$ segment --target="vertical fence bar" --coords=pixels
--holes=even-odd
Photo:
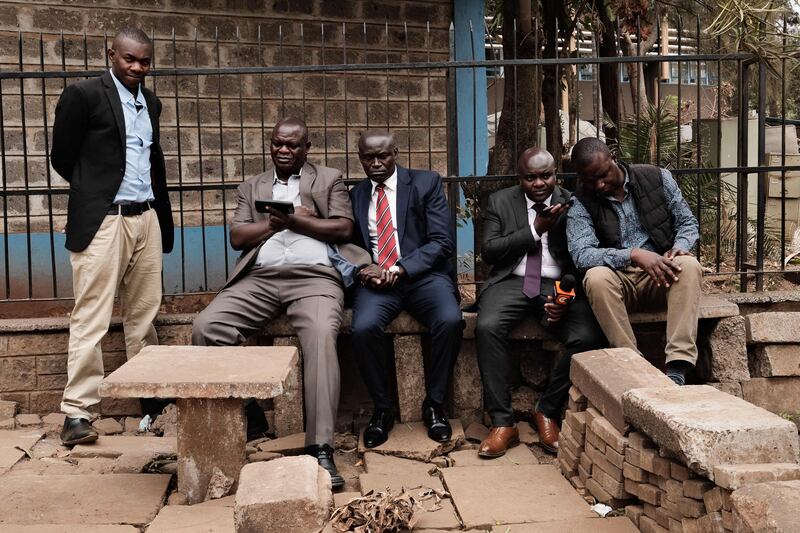
[[[660,59],[658,65],[658,74],[656,77],[656,92],[655,96],[656,114],[657,119],[655,131],[656,135],[656,155],[655,159],[652,163],[662,167],[661,154],[661,146],[662,140],[660,136],[662,120],[662,97],[660,67],[662,62]],[[656,31],[658,47],[658,51],[659,59],[663,54],[661,36],[661,18],[656,14]],[[678,133],[677,137],[680,138],[680,123],[677,124]],[[677,105],[680,106],[680,101]]]
[[[370,91],[368,85],[370,80],[369,73],[364,73],[364,82],[368,87],[368,89],[364,91],[365,95],[365,126],[368,131],[370,127],[370,104],[369,95]],[[368,54],[367,31],[367,25],[365,21],[362,21],[363,37],[363,46],[364,64],[368,64]]]
[[[350,125],[349,116],[348,79],[347,70],[343,73],[344,109],[344,155],[345,173],[346,179],[349,179],[350,162],[349,157],[349,129]],[[343,57],[343,64],[348,65],[347,48],[347,33],[346,22],[342,22],[342,29]]]
[[[716,173],[717,187],[716,210],[716,245],[715,272],[719,273],[721,268],[722,256],[721,245],[722,219],[722,177],[719,171]],[[721,107],[722,103],[721,95],[722,91],[721,66],[721,60],[717,60],[717,106],[716,129],[717,141],[716,145],[717,159],[717,167],[721,166],[722,156],[722,111]],[[721,50],[721,37],[717,37],[717,51]]]
[[[202,244],[203,270],[203,290],[209,291],[208,278],[208,267],[205,208],[203,152],[201,111],[200,88],[200,76],[196,74],[196,89],[195,102],[198,149],[198,167],[200,211],[200,224]],[[199,68],[198,33],[198,29],[195,27],[194,36],[194,58],[195,68]]]
[[[780,269],[785,271],[786,263],[786,173],[785,167],[786,165],[786,63],[787,41],[787,17],[784,13],[783,18],[782,53],[781,62],[781,164],[782,168],[781,173],[781,224]]]
[[[244,118],[243,89],[243,84],[241,80],[238,84],[238,103],[240,123],[240,155],[241,175],[240,179],[243,181],[247,177],[246,170],[245,133]],[[243,55],[241,49],[241,36],[239,27],[237,25],[236,32],[236,44],[240,65],[245,66],[242,61]],[[279,47],[279,64],[283,65],[282,56],[282,47]],[[283,102],[283,75],[281,78],[281,98]],[[224,198],[228,190],[223,189],[222,194]],[[227,215],[224,219],[227,220]]]
[[[303,120],[307,121],[306,102],[305,76],[306,72],[304,68],[301,72],[301,97],[303,113]],[[303,23],[300,24],[301,52],[301,66],[305,66],[305,48],[304,27]]]
[[[180,246],[181,268],[181,292],[186,292],[186,274],[185,233],[184,198],[183,185],[182,135],[180,117],[180,108],[179,83],[178,76],[174,75],[174,99],[176,123],[177,153],[178,180],[179,190],[178,190],[180,229]],[[173,27],[171,36],[173,53],[173,68],[177,68],[177,51],[175,30]]]
[[[50,152],[47,99],[46,83],[46,79],[42,77],[41,82],[42,112],[43,128],[45,170],[47,187],[47,202],[51,269],[53,298],[58,298],[58,291],[57,276],[55,254],[53,204],[52,178],[50,168],[49,152]],[[43,33],[39,33],[39,47],[40,71],[45,72],[44,52]]]
[[[748,247],[748,175],[746,171],[738,171],[737,176],[737,208],[737,238],[736,245],[737,259],[736,264],[737,270],[741,271],[740,280],[740,288],[741,292],[747,292],[748,280],[745,270],[747,269]],[[748,165],[748,120],[749,98],[749,68],[747,63],[739,58],[738,63],[738,93],[739,103],[738,132],[737,165],[743,167]]]
[[[282,71],[280,74],[280,90],[281,112],[281,116],[286,116],[285,95],[285,75]],[[278,58],[277,64],[284,65],[283,56],[283,35],[282,24],[279,24],[278,31],[279,35]]]
[[[447,170],[449,176],[460,176],[458,149],[459,145],[457,121],[458,106],[456,94],[456,68],[448,66],[447,73],[446,118],[448,131]],[[448,202],[450,209],[450,222],[453,228],[457,228],[460,194],[459,184],[454,181],[447,185],[448,195]],[[454,24],[452,20],[449,29],[449,60],[454,62],[456,55],[454,29]],[[451,254],[451,264],[455,272],[457,272],[458,262],[457,254]]]
[[[408,140],[407,138],[408,152],[407,159],[408,163],[408,167],[412,167],[412,140],[411,117],[411,112],[410,93],[412,81],[411,69],[406,69],[406,102],[407,124],[407,130]],[[406,51],[406,62],[411,63],[408,31],[406,22],[403,23],[404,35],[404,40]]]
[[[636,90],[634,91],[636,95],[636,101],[632,103],[635,107],[636,134],[635,157],[637,164],[642,162],[640,151],[641,142],[638,142],[641,134],[641,123],[640,108],[641,98],[643,62],[641,60],[641,29],[639,16],[637,14],[636,22],[637,40],[636,44],[637,52],[637,58],[634,64],[636,67],[636,80],[631,80],[631,84],[636,83]]]
[[[518,103],[518,72],[516,64],[512,67],[513,73],[513,81],[514,85],[513,89],[514,95],[513,113],[514,119],[514,137],[513,135],[514,158],[516,158],[519,153],[518,142],[519,131],[518,124],[519,117],[517,101]],[[517,60],[517,52],[519,44],[518,39],[518,33],[517,20],[516,17],[513,21],[513,26],[512,30],[514,43],[513,50],[513,59]]]
[[[762,170],[759,170],[757,186],[756,227],[756,266],[757,272],[755,278],[757,291],[763,291],[764,287],[764,274],[763,276],[765,249],[765,212],[767,193],[767,185],[768,173]],[[759,82],[758,99],[758,139],[757,143],[758,157],[758,164],[761,169],[765,166],[766,109],[767,75],[765,64],[763,60],[758,60],[758,78]]]
[[[427,118],[428,126],[427,130],[428,144],[428,168],[432,169],[433,166],[432,161],[432,112],[431,101],[432,97],[431,78],[431,69],[427,67],[426,72],[427,109]],[[431,46],[430,21],[428,20],[426,24],[426,34],[425,43],[427,54],[427,60],[429,64],[431,61]]]
[[[26,192],[30,190],[30,180],[28,160],[27,127],[25,96],[24,78],[20,78],[19,85],[21,132],[24,188]],[[27,249],[28,299],[32,298],[33,292],[33,274],[32,251],[31,226],[30,203],[30,195],[24,194],[25,214],[26,242]],[[23,51],[24,47],[23,34],[19,31],[19,46],[18,50],[19,70],[24,71],[24,56]]]
[[[387,68],[385,72],[385,81],[386,87],[385,94],[386,98],[385,119],[386,130],[390,130],[390,72]],[[385,62],[389,64],[389,42],[388,21],[384,23],[385,43]]]
[[[322,79],[323,115],[323,131],[324,155],[325,165],[328,165],[328,148],[327,115],[327,76],[325,72],[321,73]],[[326,52],[324,21],[321,25],[321,64],[325,66],[326,62],[325,54]]]
[[[225,165],[224,142],[223,116],[222,101],[222,75],[217,73],[217,101],[219,137],[220,182],[222,205],[223,246],[223,255],[225,279],[228,277],[228,255],[227,244],[228,240],[227,229],[227,212],[225,182]],[[218,26],[215,30],[216,65],[218,69],[221,67],[221,59],[219,35],[219,30]]]
[[[701,63],[698,59],[696,66],[696,112],[695,125],[696,137],[695,142],[696,168],[700,169],[702,165],[702,149],[701,116],[702,97],[701,88]],[[697,213],[698,230],[702,235],[703,227],[702,210],[703,208],[701,194],[702,185],[701,182],[702,176],[698,169],[696,176],[696,191]],[[696,16],[696,23],[695,27],[696,35],[696,54],[701,54],[701,29],[699,16]],[[698,261],[702,261],[702,249],[698,244],[697,249],[697,257]],[[678,137],[680,137],[680,123],[678,129]]]
[[[266,137],[264,103],[264,74],[259,72],[259,98],[260,120],[260,139],[262,166],[262,172],[266,170]],[[260,66],[265,66],[261,25],[259,24],[257,28],[257,41],[259,60]]]
[[[0,167],[2,171],[3,212],[3,235],[5,282],[5,299],[11,299],[10,286],[9,227],[8,202],[9,202],[7,176],[8,178],[7,165],[5,131],[4,96],[3,85],[3,80],[0,80]]]
[[[679,130],[676,141],[677,156],[677,162],[676,167],[681,168],[683,161],[681,148],[682,146],[682,142],[680,132],[680,127],[682,123],[682,90],[683,66],[680,58],[683,53],[683,35],[682,18],[679,13],[677,30],[678,38],[678,55],[677,68],[678,72],[677,91],[677,122]]]

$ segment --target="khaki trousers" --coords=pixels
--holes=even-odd
[[[268,321],[277,316],[284,310],[299,338],[302,350],[304,391],[306,415],[306,446],[325,444],[333,445],[334,431],[340,391],[340,372],[336,344],[343,313],[343,289],[337,272],[333,268],[319,265],[292,265],[284,267],[251,268],[242,277],[219,293],[206,309],[199,314],[193,324],[192,341],[193,345],[216,346],[233,346],[242,344],[249,336],[261,330]]]
[[[696,345],[702,272],[699,262],[693,256],[678,256],[673,260],[682,268],[678,280],[669,287],[657,287],[654,281],[639,267],[629,267],[623,270],[614,270],[607,267],[595,267],[588,270],[583,281],[587,298],[602,329],[612,347],[626,347],[637,351],[637,343],[628,316],[628,311],[655,311],[667,307],[666,349],[666,363],[676,360],[686,361],[694,365],[698,356],[698,350]]]
[[[67,381],[61,406],[61,411],[71,418],[90,418],[89,407],[100,402],[99,386],[104,376],[101,341],[109,329],[115,294],[118,290],[128,359],[134,356],[145,346],[157,343],[157,336],[152,323],[159,309],[162,293],[162,248],[160,228],[155,211],[151,209],[138,216],[107,215],[88,247],[82,251],[69,253],[72,266],[75,305],[70,318],[70,333],[68,353]]]

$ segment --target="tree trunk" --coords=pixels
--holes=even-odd
[[[553,156],[559,169],[562,165],[563,153],[563,145],[560,113],[559,115],[560,104],[558,96],[558,89],[561,75],[558,66],[543,66],[542,95],[542,102],[544,110],[544,120],[546,131],[546,148]],[[542,17],[545,41],[543,54],[543,58],[556,58],[558,26],[564,27],[561,15],[563,11],[563,3],[558,0],[542,0]]]

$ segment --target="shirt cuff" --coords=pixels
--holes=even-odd
[[[689,244],[688,240],[682,239],[683,238],[680,238],[676,239],[672,247],[674,249],[680,250],[685,252],[689,252],[691,248]]]

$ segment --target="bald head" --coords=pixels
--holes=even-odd
[[[398,150],[395,138],[393,134],[387,131],[381,130],[373,130],[362,133],[358,144],[359,158],[366,175],[375,182],[381,183],[390,177],[394,173],[396,166],[396,158],[398,154]]]
[[[556,180],[556,165],[553,156],[547,151],[538,147],[533,147],[524,151],[518,159],[517,170],[520,185],[527,197],[535,203],[544,202],[553,192]]]

